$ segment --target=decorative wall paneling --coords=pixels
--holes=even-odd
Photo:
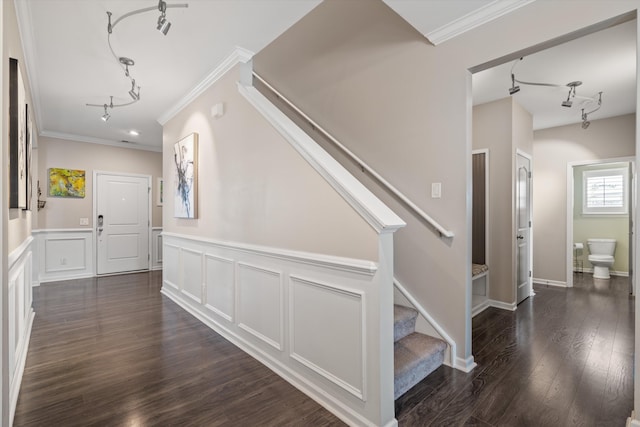
[[[10,419],[12,423],[16,406],[26,359],[34,313],[32,307],[32,276],[33,262],[32,247],[33,237],[29,237],[9,255],[8,264],[8,333],[9,377]]]
[[[382,328],[380,318],[386,316],[386,308],[381,309],[381,286],[389,286],[388,306],[392,313],[392,282],[382,285],[384,269],[375,262],[342,258],[217,241],[172,233],[163,233],[164,272],[162,292],[213,329],[256,358],[350,424],[374,425],[380,404],[380,390],[386,379],[386,374],[380,374],[382,359],[378,337],[389,332]]]

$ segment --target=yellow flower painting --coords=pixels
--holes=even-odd
[[[49,196],[58,197],[64,197],[85,198],[85,170],[76,170],[57,168],[49,168]]]

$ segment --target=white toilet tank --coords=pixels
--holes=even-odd
[[[594,255],[609,255],[613,256],[615,252],[616,243],[616,239],[611,239],[591,238],[593,239],[588,239],[587,243],[589,248],[589,252]]]

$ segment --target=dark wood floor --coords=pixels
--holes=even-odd
[[[155,272],[46,284],[34,289],[35,321],[14,422],[14,426],[168,426],[172,425],[209,426],[227,425],[240,426],[320,426],[343,425],[338,419],[262,365],[227,341],[160,294],[161,274]]]
[[[401,426],[613,426],[622,427],[631,413],[633,404],[634,299],[628,296],[628,279],[615,277],[608,281],[593,279],[591,275],[575,274],[574,289],[534,286],[536,296],[526,299],[514,313],[491,308],[473,318],[473,352],[478,366],[468,375],[443,366],[396,402],[396,416]]]
[[[314,426],[343,425],[338,419],[160,294],[161,276],[156,272],[46,284],[34,290],[35,321],[14,426],[148,426],[153,425]],[[510,426],[623,426],[632,409],[633,389],[632,362],[634,347],[634,304],[628,293],[628,280],[595,281],[587,275],[576,275],[576,287],[568,290],[535,286],[537,295],[523,302],[515,313],[490,308],[473,319],[473,349],[478,367],[468,374],[443,366],[396,402],[396,415],[401,426],[453,426],[457,425]]]

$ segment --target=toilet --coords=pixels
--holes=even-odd
[[[586,240],[590,254],[587,258],[593,267],[593,277],[600,279],[610,279],[610,269],[614,262],[614,256],[616,244],[616,239],[602,239],[594,238]]]

